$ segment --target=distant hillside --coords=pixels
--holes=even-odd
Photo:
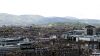
[[[77,23],[77,22],[89,24],[95,25],[99,25],[100,24],[100,20],[92,19],[80,19],[73,17],[68,17],[70,16],[66,17],[46,17],[38,15],[14,15],[3,13],[1,13],[0,16],[0,25],[25,25],[38,24],[42,24],[55,23],[59,22],[64,23],[62,22],[67,23]]]

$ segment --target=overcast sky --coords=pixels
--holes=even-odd
[[[57,16],[62,17],[71,16],[79,18],[83,18],[96,19],[100,19],[100,0],[0,0],[0,13],[6,13],[18,15],[25,14],[39,15],[46,16]]]

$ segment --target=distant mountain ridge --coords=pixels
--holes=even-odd
[[[92,19],[80,19],[73,17],[68,17],[70,16],[66,17],[46,17],[38,15],[13,15],[4,13],[0,13],[0,25],[25,25],[38,24],[42,24],[55,23],[60,22],[64,23],[62,22],[69,23],[75,23],[79,22],[88,24],[92,24],[95,25],[100,24],[100,20]]]

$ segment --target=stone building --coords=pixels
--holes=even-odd
[[[89,25],[85,27],[85,35],[96,35],[96,27],[91,25]]]

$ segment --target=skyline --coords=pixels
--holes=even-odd
[[[24,14],[29,15],[27,14],[32,15],[41,15],[47,17],[55,17],[53,16],[58,17],[63,17],[70,16],[75,17],[81,19],[85,18],[85,19],[89,18],[87,19],[100,19],[100,11],[99,11],[100,9],[99,4],[100,6],[99,0],[80,0],[82,1],[78,0],[0,0],[0,13],[5,13],[17,15],[26,15]]]

